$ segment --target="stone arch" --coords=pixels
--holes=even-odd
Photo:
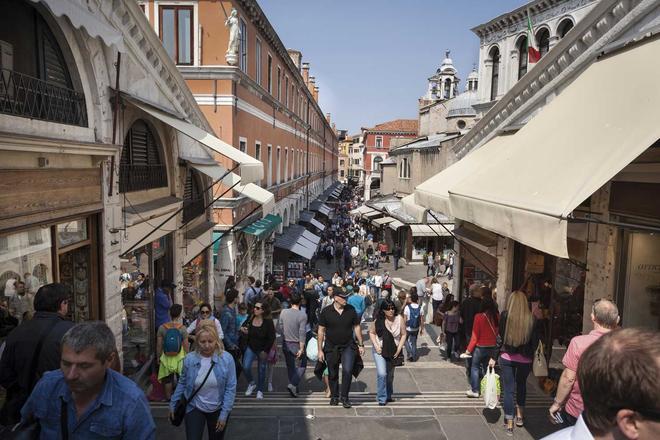
[[[575,21],[572,16],[567,16],[559,20],[556,30],[555,35],[561,39],[565,36],[567,32],[575,26]]]

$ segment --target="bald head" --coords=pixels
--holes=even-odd
[[[601,326],[609,329],[613,329],[617,327],[619,320],[619,312],[617,306],[609,300],[605,299],[600,299],[595,302],[592,308],[592,314],[594,322]]]

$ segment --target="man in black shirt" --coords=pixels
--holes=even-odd
[[[352,408],[348,396],[351,383],[356,351],[354,336],[357,341],[358,349],[360,356],[364,356],[364,347],[360,325],[360,320],[355,310],[351,305],[347,305],[347,292],[340,290],[335,294],[333,304],[323,309],[319,318],[318,339],[318,360],[327,362],[328,372],[328,377],[331,393],[330,405],[337,406],[340,400],[344,408]],[[341,396],[339,399],[339,366],[341,362],[342,368]]]

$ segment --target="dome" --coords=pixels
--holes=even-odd
[[[446,56],[442,63],[441,68],[440,66],[440,71],[443,72],[450,70],[454,72],[456,71],[456,70],[453,65],[453,61],[450,57],[450,52],[448,49],[445,54]]]
[[[478,102],[477,91],[467,91],[460,94],[447,102],[447,117],[468,116],[476,116],[476,112],[472,106]]]
[[[470,73],[467,78],[468,82],[470,80],[478,80],[478,73],[476,69],[477,68],[473,68],[473,69]]]

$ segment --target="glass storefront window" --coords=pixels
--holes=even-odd
[[[88,239],[87,222],[86,218],[65,223],[59,224],[57,226],[57,239],[58,247],[64,247]]]
[[[183,268],[183,300],[184,312],[187,319],[192,319],[194,308],[206,300],[208,290],[207,285],[206,253],[202,253],[185,266]]]
[[[50,228],[35,228],[30,230],[16,233],[0,237],[0,296],[10,297],[16,295],[15,283],[21,281],[25,283],[26,293],[33,295],[43,285],[53,281]]]
[[[641,327],[654,330],[660,329],[660,236],[656,234],[640,233],[630,233],[627,260],[627,265],[623,306],[622,325],[626,327]]]

